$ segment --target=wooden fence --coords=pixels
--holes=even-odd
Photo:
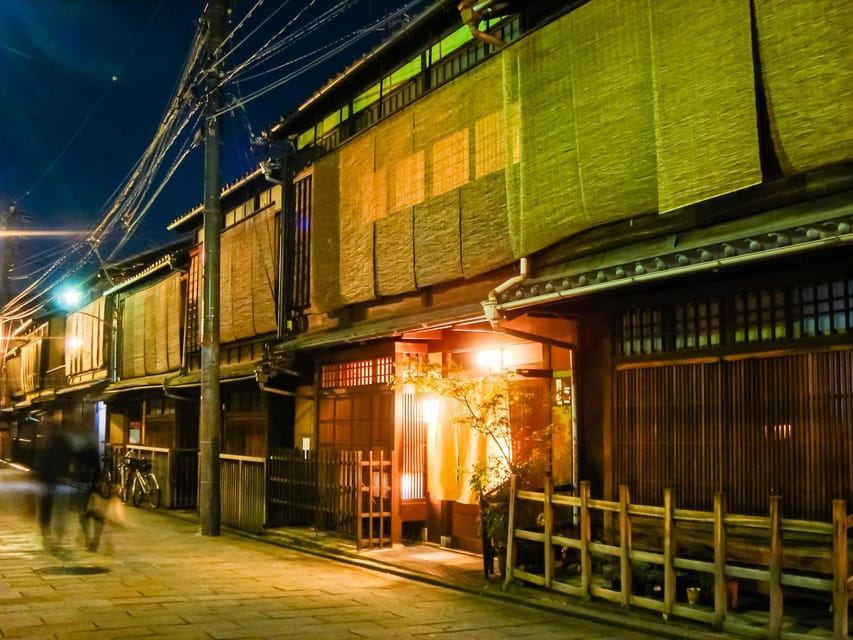
[[[383,452],[363,454],[359,451],[350,451],[278,449],[270,454],[268,461],[268,526],[294,525],[315,527],[356,538],[358,548],[382,546],[390,543],[391,493],[390,457]]]
[[[359,524],[357,534],[357,550],[390,546],[392,542],[392,463],[383,450],[375,455],[372,451],[363,459],[359,451],[359,495],[357,520]]]
[[[169,449],[133,444],[122,444],[118,443],[110,446],[107,460],[114,483],[118,484],[121,480],[120,467],[123,457],[129,452],[152,461],[152,469],[159,480],[161,491],[161,506],[165,508],[182,509],[194,509],[197,505],[198,477],[198,449]]]
[[[222,524],[253,533],[260,533],[266,521],[266,494],[265,490],[266,458],[227,454],[220,454],[220,488],[221,518]]]
[[[782,519],[777,495],[770,498],[768,517],[727,514],[724,496],[716,494],[713,512],[676,509],[673,493],[666,489],[663,507],[632,504],[627,486],[621,486],[619,502],[591,499],[589,482],[581,483],[579,496],[554,493],[549,477],[542,491],[519,490],[513,477],[505,584],[518,579],[577,597],[601,599],[660,612],[666,619],[673,614],[734,633],[770,638],[795,637],[782,627],[785,597],[815,597],[831,607],[834,638],[847,638],[850,589],[848,558],[848,530],[852,523],[845,500],[834,500],[832,523]],[[759,629],[729,613],[736,604],[739,581],[751,581],[766,592],[767,623]],[[710,597],[704,604],[686,602],[683,585],[703,585]],[[639,581],[656,585],[644,594],[637,586]]]

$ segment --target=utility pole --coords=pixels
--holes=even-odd
[[[220,473],[219,462],[221,438],[220,375],[220,241],[221,219],[221,116],[217,115],[222,102],[219,84],[223,75],[219,63],[222,57],[221,46],[224,40],[226,16],[226,0],[210,0],[207,11],[207,95],[205,141],[205,165],[203,235],[203,327],[201,361],[201,389],[199,427],[199,515],[201,536],[218,536],[220,532]]]

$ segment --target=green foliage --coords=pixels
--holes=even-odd
[[[664,576],[662,565],[640,561],[634,561],[632,564],[632,574],[637,578],[645,582],[653,584],[662,584]]]

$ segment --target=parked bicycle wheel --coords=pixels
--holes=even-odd
[[[131,499],[133,505],[138,507],[140,505],[144,491],[144,488],[138,477],[134,477],[132,485],[130,492]]]
[[[146,474],[146,481],[147,489],[146,493],[148,505],[153,509],[157,509],[160,505],[161,497],[161,493],[158,481],[153,473],[150,472]]]
[[[130,480],[128,476],[129,472],[127,466],[122,466],[120,473],[119,483],[120,481],[119,490],[119,497],[123,503],[127,503],[129,498],[129,486]]]

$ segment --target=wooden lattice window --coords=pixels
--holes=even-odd
[[[788,337],[786,318],[785,293],[783,289],[776,288],[772,289],[748,292],[734,295],[734,312],[733,323],[735,343],[751,343],[778,340]]]
[[[792,305],[794,309],[794,327],[793,332],[795,337],[808,337],[843,334],[853,331],[853,279],[839,278],[833,280],[807,284],[794,288],[792,296]]]
[[[621,355],[634,355],[658,353],[664,350],[662,313],[660,307],[645,307],[632,309],[623,313],[621,320]]]
[[[187,276],[186,317],[186,348],[188,352],[195,352],[200,349],[201,327],[199,322],[201,301],[201,272],[202,268],[201,253],[197,252],[192,256]]]
[[[698,300],[676,305],[674,335],[676,349],[685,349],[706,348],[720,345],[721,339],[721,329],[720,306],[718,300]]]
[[[287,210],[283,216],[285,239],[284,245],[283,278],[282,324],[286,325],[290,331],[298,330],[305,311],[310,305],[310,235],[312,211],[312,176],[308,175],[294,182],[292,210]]]
[[[389,356],[362,360],[339,363],[324,364],[321,369],[321,388],[327,389],[336,388],[348,388],[381,384],[390,384],[393,376],[393,358]]]

